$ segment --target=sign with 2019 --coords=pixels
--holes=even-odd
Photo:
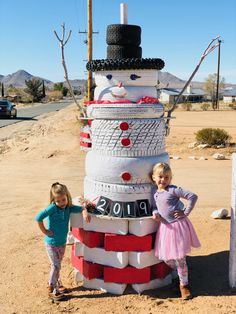
[[[101,215],[106,215],[114,217],[125,218],[131,218],[149,216],[152,214],[151,209],[149,202],[150,201],[146,199],[138,200],[134,202],[123,202],[110,200],[109,198],[102,196],[101,196],[98,201],[94,214]]]

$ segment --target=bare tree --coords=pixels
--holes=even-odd
[[[61,60],[64,71],[64,77],[68,85],[69,91],[70,94],[74,101],[78,107],[82,116],[82,117],[87,118],[87,115],[85,110],[77,100],[74,94],[73,89],[69,80],[68,75],[67,67],[65,62],[64,49],[65,46],[69,40],[70,37],[72,32],[70,29],[69,33],[66,40],[65,37],[65,23],[64,23],[61,25],[62,29],[62,34],[61,38],[60,38],[55,30],[54,29],[54,33],[60,44],[61,52]]]
[[[211,40],[207,47],[204,51],[200,58],[200,60],[195,69],[182,89],[170,110],[168,110],[166,126],[166,135],[170,134],[169,133],[169,120],[170,122],[172,112],[173,112],[177,105],[183,93],[187,87],[191,82],[193,78],[198,70],[201,64],[207,55],[211,52],[217,47],[219,46],[219,40],[218,43],[214,43],[221,37],[219,36],[217,36],[217,37]]]
[[[212,106],[214,110],[214,105],[216,98],[217,79],[217,74],[215,73],[213,74],[209,74],[207,78],[204,83],[204,87],[203,87],[206,93],[211,97],[212,105]],[[225,79],[223,78],[221,78],[219,84],[220,89],[223,89],[225,86]]]

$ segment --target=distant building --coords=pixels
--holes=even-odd
[[[223,93],[223,102],[226,103],[231,103],[236,102],[236,89],[232,89],[228,90],[225,90]]]
[[[190,84],[181,96],[179,101],[180,103],[187,102],[201,102],[206,100],[206,94],[204,90],[200,89],[195,89],[191,87],[191,85]],[[166,103],[173,104],[177,98],[180,93],[182,89],[176,88],[164,88],[160,90],[160,100],[162,103]]]

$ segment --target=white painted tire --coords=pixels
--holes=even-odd
[[[118,295],[122,295],[124,292],[127,286],[127,284],[111,283],[105,283],[103,279],[92,279],[90,280],[84,277],[83,281],[83,285],[85,288],[99,290],[112,294]]]
[[[141,98],[146,96],[150,97],[157,98],[157,91],[156,87],[150,86],[126,86],[120,87],[114,86],[102,87],[104,86],[100,86],[95,88],[94,95],[94,99],[99,100],[119,101],[125,99],[134,102],[138,102]]]
[[[129,234],[132,234],[138,236],[145,236],[156,232],[158,227],[158,223],[151,218],[153,217],[146,217],[142,219],[134,219],[129,221]]]
[[[169,163],[169,157],[167,153],[155,156],[141,157],[122,157],[108,156],[99,154],[95,151],[89,151],[86,156],[85,167],[86,175],[91,179],[97,181],[109,183],[122,184],[134,184],[153,183],[150,176],[153,166],[157,163],[162,162]],[[131,176],[131,180],[123,180],[123,174],[128,172]]]
[[[141,119],[150,118],[161,118],[164,114],[164,109],[161,103],[152,104],[148,103],[142,104],[134,104],[130,103],[120,104],[115,103],[113,104],[92,104],[87,107],[87,114],[89,118],[94,119],[125,119],[127,118],[132,119],[143,118]]]
[[[140,269],[154,265],[160,263],[161,261],[155,255],[153,250],[150,251],[143,252],[139,252],[133,251],[129,252],[129,265],[130,265],[136,268]]]
[[[104,248],[90,248],[86,246],[84,246],[84,258],[85,260],[90,262],[112,267],[119,268],[124,268],[128,265],[129,259],[129,252],[121,252],[107,251],[106,252]]]
[[[167,275],[164,279],[155,279],[150,281],[150,282],[142,284],[132,284],[132,288],[139,294],[146,290],[155,289],[163,287],[168,285],[171,284],[172,280],[172,279],[171,275]]]
[[[153,184],[131,184],[127,185],[121,184],[111,184],[92,180],[85,176],[84,183],[84,196],[91,201],[95,200],[98,201],[99,196],[104,196],[114,201],[130,202],[134,202],[137,200],[148,199],[151,205],[153,202]]]
[[[94,120],[92,124],[92,150],[104,155],[133,157],[144,156],[154,156],[162,154],[165,152],[165,122],[163,117],[159,119],[140,119],[124,120],[130,127],[126,130],[121,130],[120,123],[122,122],[118,120]]]
[[[121,84],[122,82],[123,86],[155,86],[157,85],[158,75],[158,71],[154,69],[140,70],[135,69],[133,70],[126,70],[98,71],[94,73],[95,82],[96,86],[101,87],[117,86],[120,82]],[[131,79],[131,78],[135,78],[136,79]]]

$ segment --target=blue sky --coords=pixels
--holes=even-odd
[[[203,51],[212,38],[221,35],[223,40],[221,52],[221,76],[225,78],[227,83],[236,83],[236,21],[235,17],[236,7],[236,0],[187,0],[148,0],[144,1],[132,0],[126,0],[128,7],[128,23],[142,26],[142,40],[141,44],[144,58],[161,58],[165,61],[166,65],[163,71],[167,71],[183,79],[188,79],[195,67]],[[60,25],[64,22],[68,31],[72,29],[72,36],[65,49],[66,61],[70,78],[86,78],[85,69],[87,54],[87,47],[84,43],[85,35],[77,32],[87,30],[87,0],[0,0],[0,22],[1,38],[0,61],[0,74],[5,75],[15,72],[19,69],[23,69],[34,75],[49,79],[54,82],[63,81],[64,74],[61,63],[59,43],[53,33],[55,29],[60,35],[61,29]],[[116,24],[120,22],[119,13],[121,0],[93,0],[93,31],[99,31],[99,35],[94,35],[93,50],[93,59],[106,59],[106,27],[110,24]],[[194,80],[203,81],[208,75],[217,72],[217,49],[205,59]]]

